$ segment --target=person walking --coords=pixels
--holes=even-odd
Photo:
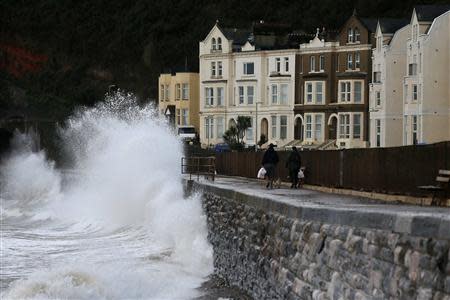
[[[271,143],[268,148],[264,154],[262,162],[262,164],[265,170],[266,170],[267,182],[266,188],[272,189],[273,187],[273,183],[275,175],[275,170],[276,166],[279,161],[279,159],[278,155],[274,149],[274,145]]]
[[[299,181],[298,175],[301,167],[301,157],[296,147],[294,145],[290,154],[287,161],[286,162],[286,168],[288,168],[290,179],[291,177],[291,188],[297,188]]]

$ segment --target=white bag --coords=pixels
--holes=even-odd
[[[300,179],[304,179],[305,177],[304,172],[300,169],[298,173],[298,178]]]
[[[266,171],[264,167],[261,167],[259,171],[258,170],[257,178],[260,179],[264,179],[267,172]]]

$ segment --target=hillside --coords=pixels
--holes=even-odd
[[[198,69],[198,41],[203,39],[216,20],[228,26],[247,27],[254,21],[260,20],[290,23],[296,28],[311,32],[317,27],[337,28],[356,9],[359,15],[369,17],[409,17],[413,4],[449,3],[450,0],[441,1],[343,0],[305,0],[301,1],[285,0],[177,0],[156,1],[142,0],[131,1],[101,0],[92,1],[60,0],[36,0],[32,1],[2,0],[0,4],[0,114],[16,111],[41,119],[61,119],[71,112],[74,106],[79,104],[90,105],[102,98],[109,85],[116,84],[121,88],[135,92],[144,101],[157,98],[157,76],[161,71],[179,68],[187,63],[190,70]],[[9,59],[8,64],[1,64],[2,56]]]

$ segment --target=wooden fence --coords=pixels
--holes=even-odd
[[[302,165],[306,167],[306,183],[320,186],[335,187],[374,192],[420,196],[425,195],[416,187],[422,185],[430,185],[435,184],[435,179],[439,169],[450,169],[450,141],[434,144],[387,148],[355,149],[332,151],[301,151]],[[258,170],[261,166],[263,152],[229,152],[216,154],[216,167],[218,174],[255,178]],[[280,162],[277,167],[277,173],[280,178],[287,180],[288,173],[285,164],[289,152],[279,151]]]

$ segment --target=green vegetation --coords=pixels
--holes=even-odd
[[[236,126],[232,126],[224,133],[223,138],[226,143],[231,147],[229,148],[235,150],[239,150],[243,149],[245,144],[244,139],[246,130],[251,127],[251,118],[247,116],[238,116],[237,119]]]
[[[12,44],[49,57],[44,71],[21,78],[1,75],[0,82],[0,109],[16,105],[20,109],[26,109],[30,114],[55,119],[63,118],[78,104],[90,105],[101,98],[110,84],[116,84],[122,89],[134,91],[143,101],[157,97],[157,75],[168,68],[174,69],[187,65],[190,70],[198,70],[198,42],[203,39],[217,18],[225,26],[249,27],[252,21],[260,20],[290,23],[296,28],[314,33],[316,27],[338,28],[356,8],[360,16],[409,17],[413,4],[448,2],[449,0],[420,1],[408,0],[401,1],[381,0],[296,0],[250,0],[246,1],[230,0],[172,0],[162,1],[140,0],[133,1],[101,0],[95,1],[79,0],[1,0],[0,5],[0,44]],[[12,93],[10,87],[23,91],[25,95],[16,104],[16,93]]]

